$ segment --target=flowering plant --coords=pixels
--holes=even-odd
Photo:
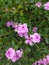
[[[37,1],[27,0],[23,1],[17,0],[9,0],[9,1],[7,0],[3,1],[5,0],[0,0],[0,65],[39,65],[43,64],[44,65],[48,65],[49,63],[49,4],[48,0],[47,2],[43,0],[44,1]]]

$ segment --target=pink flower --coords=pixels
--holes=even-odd
[[[49,10],[49,2],[48,2],[44,4],[44,8],[45,10]]]
[[[35,27],[34,27],[32,31],[35,32],[37,32],[37,29],[39,28]]]
[[[6,51],[5,56],[9,59],[10,59],[14,56],[15,52],[16,51],[12,48],[10,48]]]
[[[30,45],[31,47],[33,44],[34,43],[39,43],[41,39],[40,34],[36,33],[34,33],[34,34],[26,37],[25,43]]]
[[[49,62],[49,55],[46,56],[47,62],[48,64]]]
[[[17,61],[22,57],[23,51],[21,50],[17,50],[13,57],[11,59],[12,62],[16,62]]]
[[[24,37],[23,36],[27,35],[28,31],[27,24],[23,23],[25,24],[20,24],[18,28],[18,31],[17,31],[20,37]]]
[[[8,27],[12,26],[13,22],[14,21],[8,21],[6,24],[7,28]]]
[[[38,65],[41,65],[42,63],[42,59],[38,60]]]
[[[41,38],[40,34],[36,33],[35,32],[32,36],[34,44],[35,43],[39,43],[41,39]]]
[[[41,2],[37,2],[35,5],[40,8],[41,6]]]
[[[33,44],[33,42],[32,35],[28,36],[27,35],[25,42],[25,43],[30,45],[31,47]]]
[[[34,61],[36,62],[31,65],[48,65],[49,63],[49,55],[46,56],[46,57],[37,61]]]
[[[43,63],[41,64],[47,65],[47,59],[45,58],[44,57],[42,61]]]

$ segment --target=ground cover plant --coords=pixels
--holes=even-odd
[[[47,0],[0,0],[0,65],[49,65],[49,1]]]

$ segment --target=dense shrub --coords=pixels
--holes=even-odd
[[[49,0],[45,1],[47,0],[40,0],[42,6],[40,7],[35,6],[36,2],[38,2],[38,0],[0,0],[0,65],[32,65],[32,63],[35,63],[33,62],[40,60],[38,59],[42,59],[46,57],[49,53],[49,10],[45,10],[43,5]],[[41,36],[41,42],[39,43],[37,43],[32,46],[25,44],[25,38],[24,37],[20,37],[17,33],[18,32],[15,32],[13,28],[10,26],[11,27],[7,27],[6,23],[9,21],[13,21],[13,22],[18,24],[21,23],[23,24],[26,23],[29,30],[28,35],[33,34],[34,34],[32,30],[35,26],[36,27],[38,28],[37,33],[39,33]],[[23,54],[21,58],[22,59],[20,59],[14,63],[10,60],[7,59],[5,55],[5,53],[10,47],[14,48],[16,50],[23,49]]]

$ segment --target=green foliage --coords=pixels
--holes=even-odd
[[[38,0],[4,0],[0,0],[0,57],[2,57],[0,61],[0,65],[30,65],[35,61],[46,56],[48,53],[49,55],[49,11],[46,11],[42,8],[35,7],[35,4]],[[20,38],[17,34],[17,33],[14,32],[12,28],[7,28],[6,26],[6,22],[11,20],[17,23],[18,23],[22,22],[20,23],[27,23],[29,30],[29,35],[32,31],[33,27],[36,27],[34,26],[38,27],[38,31],[41,35],[42,41],[41,39],[41,43],[38,44],[31,47],[27,45],[24,43],[24,39]],[[23,57],[18,61],[14,63],[13,64],[10,60],[6,59],[5,54],[6,50],[10,47],[12,47],[17,50],[18,49],[23,48],[24,50]],[[40,1],[44,4],[46,1],[49,1],[47,0],[39,0]]]

